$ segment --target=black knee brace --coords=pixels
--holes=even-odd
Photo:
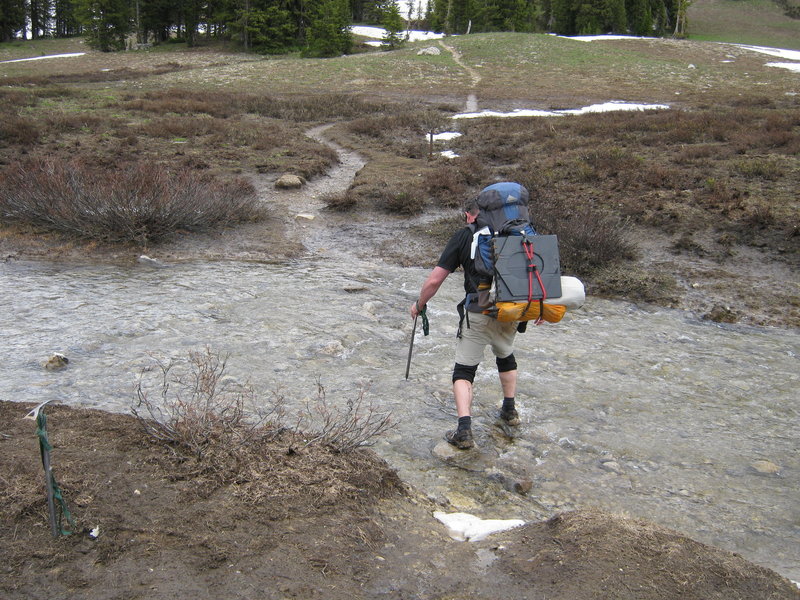
[[[473,384],[478,365],[470,366],[463,365],[456,362],[453,371],[452,381],[454,382],[458,380],[465,380]]]
[[[499,373],[505,372],[512,371],[517,369],[517,364],[513,353],[504,358],[497,357],[496,360],[497,368]]]

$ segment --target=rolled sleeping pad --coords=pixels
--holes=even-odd
[[[561,276],[561,296],[554,298],[547,297],[544,301],[545,304],[558,305],[564,306],[567,310],[574,310],[582,307],[585,302],[585,291],[583,283],[577,277],[567,276]]]

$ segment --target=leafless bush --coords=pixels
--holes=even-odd
[[[372,402],[365,400],[365,390],[361,389],[355,399],[348,400],[343,408],[333,407],[327,402],[325,388],[318,382],[318,394],[316,402],[307,404],[306,409],[307,416],[312,420],[320,424],[304,435],[305,445],[320,444],[328,447],[337,452],[348,452],[360,447],[371,445],[377,437],[389,430],[392,426],[389,414],[379,413]]]
[[[322,199],[327,209],[337,212],[346,212],[355,208],[357,204],[357,200],[353,194],[348,191],[341,193],[331,193],[323,195]]]
[[[12,165],[0,177],[0,219],[9,222],[32,224],[84,238],[102,241],[147,243],[162,240],[177,230],[200,230],[232,223],[258,219],[261,213],[253,186],[242,178],[224,182],[188,169],[171,170],[150,162],[135,163],[117,170],[97,169],[82,163],[51,160],[33,160]]]
[[[408,215],[420,214],[423,210],[425,205],[425,201],[421,194],[416,190],[412,190],[393,193],[388,193],[384,199],[384,209],[391,214]]]
[[[578,202],[568,193],[554,189],[542,189],[532,180],[518,179],[535,193],[531,205],[531,213],[534,224],[540,234],[558,234],[561,265],[564,272],[580,276],[590,276],[601,268],[635,258],[637,254],[636,246],[630,239],[624,221],[587,202]]]
[[[9,116],[7,119],[4,114],[0,121],[0,142],[24,145],[30,145],[38,142],[41,136],[41,130],[32,119],[16,116]]]
[[[236,382],[225,375],[227,357],[222,357],[207,348],[204,352],[189,352],[189,371],[177,370],[175,361],[164,362],[155,358],[155,369],[143,371],[136,388],[137,404],[130,409],[145,432],[152,438],[175,448],[188,451],[201,461],[209,451],[223,450],[234,455],[238,449],[277,434],[281,428],[271,425],[272,420],[279,422],[283,414],[283,406],[275,403],[266,413],[255,410],[255,394],[250,386]],[[157,373],[156,400],[145,383],[145,375],[153,372]]]
[[[315,401],[306,403],[289,427],[288,400],[277,390],[268,402],[259,402],[251,386],[236,382],[225,375],[227,359],[207,348],[202,352],[190,352],[187,364],[154,359],[155,365],[143,371],[136,388],[137,400],[131,411],[151,438],[172,448],[178,453],[188,453],[205,464],[203,470],[221,473],[245,462],[247,453],[256,451],[261,444],[289,434],[294,444],[325,446],[336,453],[346,453],[370,444],[392,426],[389,414],[378,412],[363,390],[340,409],[329,403],[323,386],[317,381],[318,396]]]

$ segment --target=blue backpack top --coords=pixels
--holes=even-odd
[[[475,267],[482,281],[490,281],[494,274],[494,262],[491,243],[492,238],[502,235],[533,236],[537,233],[529,218],[528,206],[529,192],[523,185],[511,182],[500,182],[484,188],[479,195],[477,201],[480,212],[473,227],[473,239],[471,255],[475,263]]]

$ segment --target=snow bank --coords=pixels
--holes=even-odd
[[[81,52],[79,53],[69,53],[65,54],[49,55],[27,58],[7,60],[5,61],[0,61],[0,64],[5,63],[9,63],[30,61],[57,58],[76,57],[85,55],[85,52]]]
[[[385,29],[379,27],[369,26],[353,26],[349,29],[353,34],[365,37],[374,38],[381,41],[386,33]],[[403,32],[402,36],[408,34],[408,41],[419,41],[439,39],[444,37],[444,34],[430,32],[412,31]]]
[[[671,107],[665,104],[641,104],[616,101],[603,103],[591,105],[580,108],[549,111],[532,109],[518,109],[508,112],[501,112],[489,110],[478,112],[455,114],[452,119],[464,119],[484,117],[541,117],[572,115],[621,111],[665,110]]]

